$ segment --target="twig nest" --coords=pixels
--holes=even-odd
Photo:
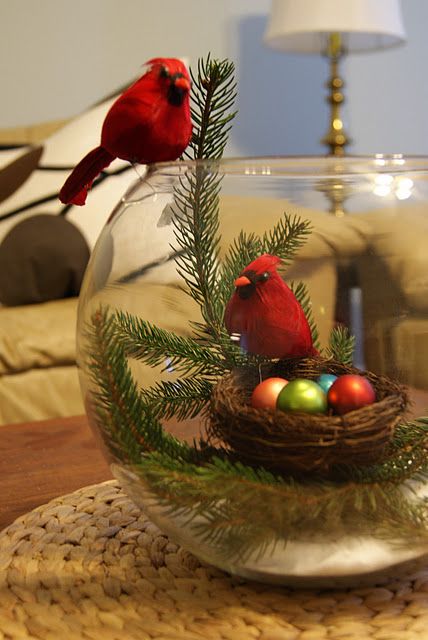
[[[331,476],[340,465],[349,464],[362,466],[382,461],[385,456],[396,425],[404,415],[408,402],[408,396],[405,388],[387,377],[360,370],[335,361],[318,358],[280,360],[267,370],[263,367],[263,377],[277,376],[290,380],[297,378],[315,380],[322,374],[332,374],[338,376],[353,374],[365,376],[375,391],[377,399],[374,403],[341,415],[334,415],[331,410],[327,415],[298,412],[286,413],[276,409],[255,408],[251,406],[251,393],[260,380],[258,368],[237,370],[222,378],[214,388],[211,399],[208,433],[210,439],[220,441],[234,452],[245,463],[263,467],[277,473],[286,474],[317,473]]]

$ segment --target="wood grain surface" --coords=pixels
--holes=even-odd
[[[2,488],[2,495],[0,501],[0,529],[8,525],[18,516],[62,494],[71,492],[86,485],[101,482],[112,478],[109,467],[96,443],[88,425],[86,417],[82,416],[29,423],[8,425],[0,428],[0,438],[2,451],[0,464]]]
[[[112,478],[109,466],[103,454],[99,438],[95,438],[88,424],[86,416],[60,418],[44,421],[8,425],[0,427],[0,474],[1,482],[0,505],[0,531],[19,516],[54,498],[71,492],[88,485],[98,483]],[[200,423],[197,419],[183,422],[170,421],[164,426],[176,436],[190,441],[198,435]]]

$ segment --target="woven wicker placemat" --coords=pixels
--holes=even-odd
[[[381,640],[428,640],[428,569],[391,582],[379,588],[326,591],[293,590],[242,581],[200,563],[196,558],[173,543],[133,505],[114,480],[83,489],[52,501],[18,519],[0,534],[0,640],[36,639],[51,640],[223,640],[360,640],[375,638]]]

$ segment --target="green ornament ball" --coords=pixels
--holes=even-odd
[[[276,408],[285,412],[304,412],[313,414],[326,412],[328,407],[326,394],[320,386],[315,381],[299,378],[291,381],[282,389],[278,396]]]

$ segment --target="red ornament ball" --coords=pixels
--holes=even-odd
[[[333,383],[328,392],[327,398],[329,406],[337,413],[341,415],[373,403],[376,399],[375,391],[369,381],[364,376],[353,374],[347,374],[341,376]]]
[[[251,400],[251,407],[259,409],[275,409],[278,396],[283,387],[289,382],[283,378],[273,377],[264,380],[255,387],[252,393]]]

